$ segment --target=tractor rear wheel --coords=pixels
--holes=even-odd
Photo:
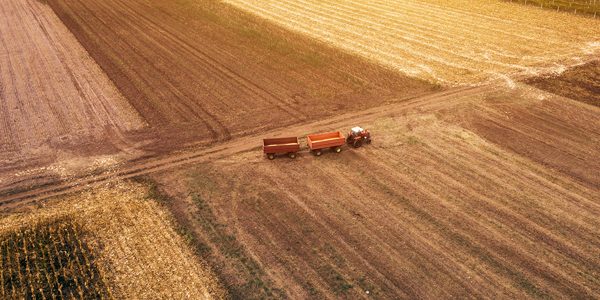
[[[267,154],[267,156],[269,160],[273,160],[275,157],[275,155],[273,154]]]
[[[355,140],[353,144],[354,148],[360,148],[362,145],[363,141],[360,139],[356,140]]]
[[[289,158],[294,159],[296,158],[296,153],[292,152],[290,153],[288,153]]]

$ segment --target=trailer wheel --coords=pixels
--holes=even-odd
[[[267,154],[267,156],[269,160],[273,160],[275,157],[275,155],[273,154]]]
[[[296,158],[296,153],[292,152],[291,152],[289,153],[288,154],[289,158],[294,159]]]
[[[315,156],[319,156],[323,153],[322,152],[319,148],[319,150],[314,150],[313,152]]]
[[[342,151],[341,147],[337,146],[339,147],[335,147],[334,150],[336,153],[340,153]]]

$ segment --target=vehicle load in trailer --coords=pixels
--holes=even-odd
[[[287,154],[291,158],[295,158],[297,153],[300,149],[300,145],[297,137],[285,137],[281,138],[273,138],[263,139],[263,151],[270,160],[274,159],[277,154]]]
[[[341,148],[346,142],[346,138],[341,132],[337,131],[333,132],[314,134],[308,135],[307,138],[308,145],[311,151],[317,156],[321,155],[323,149],[329,148],[337,153],[341,152]]]

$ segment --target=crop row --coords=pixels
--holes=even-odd
[[[43,224],[21,228],[0,236],[0,298],[6,299],[10,298],[17,299],[21,298],[34,299],[80,298],[107,298],[109,294],[95,262],[91,250],[81,238],[82,234],[81,228],[69,220],[62,219]]]

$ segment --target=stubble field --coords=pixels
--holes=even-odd
[[[420,78],[449,85],[473,84],[500,78],[509,75],[533,75],[576,63],[600,49],[597,20],[589,19],[496,1],[467,1],[463,0],[443,1],[428,0],[420,1],[363,1],[359,0],[329,1],[306,0],[302,1],[270,0],[227,0],[226,2],[295,31],[300,32],[363,57],[368,58],[399,71]]]
[[[126,298],[182,298],[204,299],[212,297],[222,298],[225,294],[208,267],[196,259],[186,242],[174,228],[170,214],[155,202],[148,187],[134,183],[121,183],[53,199],[47,206],[30,212],[15,214],[0,219],[0,294],[3,299],[51,299],[64,298],[103,299]]]
[[[34,155],[48,150],[49,146],[59,147],[63,144],[77,143],[83,140],[88,142],[102,139],[107,127],[117,131],[127,131],[139,129],[145,125],[143,120],[79,43],[76,39],[53,13],[51,8],[36,1],[1,1],[0,6],[0,121],[0,159],[3,168],[16,162],[20,157],[14,154],[24,153]]]

